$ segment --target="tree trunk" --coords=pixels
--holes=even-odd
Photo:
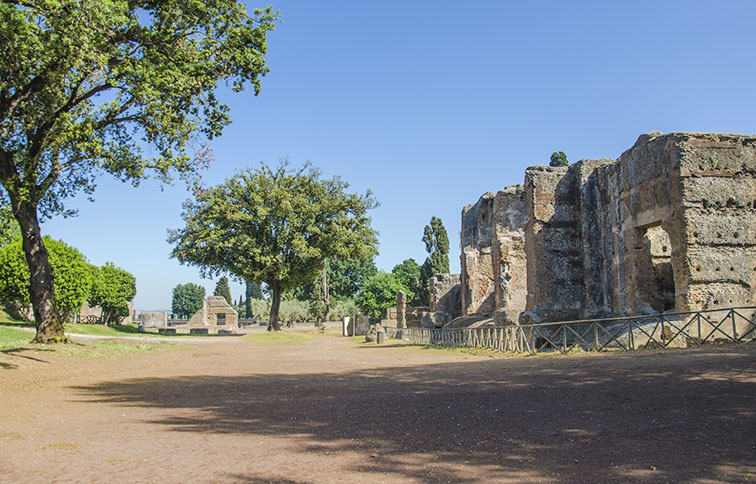
[[[268,284],[272,291],[272,298],[269,322],[267,329],[267,331],[280,331],[281,329],[279,322],[279,314],[282,290],[280,283],[277,281]]]
[[[322,276],[322,281],[323,300],[325,307],[323,318],[324,323],[325,322],[329,321],[330,303],[328,283],[327,276],[327,272],[328,264],[326,259],[323,263]]]
[[[48,252],[43,242],[35,206],[28,202],[17,202],[12,201],[14,214],[20,226],[22,234],[22,243],[30,274],[30,300],[32,304],[37,333],[32,342],[45,344],[63,342],[70,342],[65,335],[63,325],[56,310],[54,291],[54,279],[48,256]]]

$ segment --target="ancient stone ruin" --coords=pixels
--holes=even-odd
[[[642,135],[619,159],[582,160],[568,167],[533,166],[526,170],[524,183],[484,194],[477,202],[462,209],[461,275],[436,275],[431,292],[431,311],[442,311],[454,316],[484,315],[495,318],[498,324],[558,321],[754,305],[756,297],[756,136],[723,134],[675,133],[664,135],[657,132]],[[459,284],[440,283],[458,278]]]
[[[238,327],[238,312],[229,305],[223,296],[209,296],[203,303],[202,308],[198,311],[184,324],[174,325],[173,327],[159,328],[159,332],[164,333],[191,333],[198,334],[235,333]]]

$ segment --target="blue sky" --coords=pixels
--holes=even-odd
[[[441,217],[450,235],[452,271],[459,271],[460,210],[485,192],[522,182],[526,166],[547,164],[552,151],[565,151],[571,162],[584,158],[618,157],[644,132],[702,131],[756,133],[755,1],[572,2],[552,1],[511,2],[499,1],[279,1],[274,3],[283,20],[269,36],[268,73],[260,95],[220,93],[231,107],[232,125],[212,144],[216,161],[204,175],[206,183],[214,186],[241,169],[288,157],[296,167],[308,159],[328,177],[339,174],[359,193],[371,188],[382,205],[373,212],[373,225],[380,233],[379,269],[388,270],[410,256],[420,263],[426,256],[421,236],[432,215]],[[46,221],[43,232],[77,247],[97,266],[111,260],[137,277],[136,309],[170,308],[171,289],[178,283],[197,282],[212,290],[216,282],[200,278],[197,268],[181,266],[170,257],[165,230],[181,226],[181,202],[190,195],[181,185],[162,187],[156,181],[144,181],[138,189],[102,176],[92,204],[83,197],[70,201],[70,208],[79,208],[79,217]],[[234,283],[231,294],[237,299],[242,287]]]

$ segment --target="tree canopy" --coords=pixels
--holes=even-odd
[[[128,304],[136,296],[136,281],[133,275],[109,262],[96,271],[92,291],[89,297],[89,303],[96,306],[100,306],[102,310],[102,321],[106,326],[111,322],[118,324],[125,317],[129,315],[129,308]]]
[[[168,241],[175,245],[171,255],[182,263],[198,266],[204,275],[229,273],[243,280],[265,282],[272,292],[269,329],[279,329],[278,314],[282,292],[315,281],[326,259],[370,259],[377,251],[377,232],[371,228],[368,211],[377,205],[371,193],[360,195],[346,192],[349,185],[338,177],[321,180],[319,171],[307,163],[300,169],[292,172],[285,161],[274,169],[264,164],[256,170],[247,169],[198,195],[196,199],[185,201],[183,214],[184,228],[169,231]]]
[[[81,191],[92,194],[97,173],[108,173],[135,184],[150,174],[168,182],[175,174],[191,183],[210,158],[201,140],[217,137],[230,121],[229,108],[214,95],[221,81],[237,92],[251,85],[256,95],[261,90],[260,78],[269,72],[265,62],[267,36],[278,16],[268,7],[248,14],[245,5],[236,0],[138,2],[118,0],[6,0],[0,4],[0,34],[6,54],[0,57],[0,186],[0,197],[8,200],[21,228],[24,249],[30,270],[31,296],[37,327],[36,342],[54,341],[63,337],[63,327],[56,318],[52,273],[39,227],[39,217],[71,213],[63,201]]]
[[[569,166],[569,162],[565,153],[561,151],[555,152],[551,154],[549,166],[556,167],[560,167]]]
[[[0,207],[0,251],[19,238],[21,234],[19,226],[12,213],[10,206],[5,206]]]
[[[394,267],[391,272],[396,276],[405,288],[404,290],[407,296],[407,300],[410,302],[414,301],[422,289],[421,284],[422,268],[414,259],[410,258],[395,266]]]
[[[407,290],[397,276],[391,273],[379,272],[367,280],[362,287],[356,301],[359,308],[366,314],[371,317],[381,317],[386,309],[396,304],[398,290]]]
[[[205,287],[190,282],[185,284],[179,284],[172,289],[172,304],[171,309],[172,313],[180,317],[190,317],[202,308],[205,297]]]

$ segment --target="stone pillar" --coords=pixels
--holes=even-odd
[[[402,291],[397,291],[397,328],[401,329],[405,327],[406,323],[406,294]]]

